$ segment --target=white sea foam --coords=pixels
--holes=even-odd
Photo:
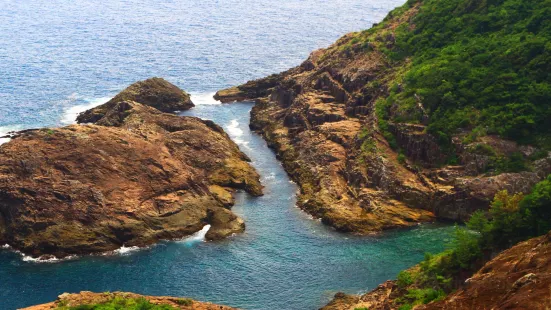
[[[10,132],[17,131],[21,130],[23,128],[20,126],[16,125],[14,126],[0,126],[0,137],[8,135]],[[11,138],[0,138],[0,144],[6,143],[7,142],[11,140]]]
[[[126,255],[132,252],[133,252],[143,249],[137,246],[133,246],[127,247],[123,245],[123,246],[118,249],[114,250],[113,253],[114,254],[122,255]]]
[[[243,131],[240,127],[239,129],[239,122],[235,119],[231,121],[230,125],[227,126],[227,129],[231,137],[238,137],[243,135],[244,132]]]
[[[208,231],[210,230],[211,226],[210,224],[207,224],[200,230],[189,236],[182,239],[180,240],[187,243],[192,243],[205,241],[205,237]]]
[[[240,123],[235,119],[230,122],[230,124],[226,126],[226,129],[231,138],[235,141],[235,143],[248,149],[249,149],[249,145],[248,147],[249,142],[242,139],[244,132],[241,128],[239,128]]]
[[[221,104],[221,102],[214,99],[213,97],[215,94],[215,92],[212,92],[208,93],[190,93],[192,102],[196,105],[212,105]]]
[[[21,256],[22,261],[26,262],[39,263],[53,263],[71,260],[76,258],[79,256],[73,255],[67,256],[63,258],[58,258],[54,256],[50,255],[44,255],[36,258],[25,254],[18,250],[14,250],[9,244],[5,244],[5,245],[0,246],[0,249],[7,250],[9,250]]]
[[[60,121],[62,125],[74,124],[78,115],[80,113],[105,103],[111,99],[111,97],[100,97],[102,98],[84,99],[87,103],[85,104],[73,106],[66,109],[65,110]]]
[[[79,257],[75,255],[71,255],[63,258],[59,258],[52,256],[41,256],[37,258],[34,258],[30,256],[28,256],[18,251],[15,252],[19,254],[22,256],[22,260],[25,262],[40,263],[54,263],[71,260],[76,258]]]
[[[273,180],[277,177],[276,176],[275,172],[271,172],[269,175],[265,175],[263,178],[263,180],[267,181],[268,180]]]

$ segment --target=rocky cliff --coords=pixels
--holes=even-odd
[[[234,203],[232,193],[240,188],[253,195],[262,195],[259,176],[249,164],[249,159],[219,126],[210,121],[164,113],[153,107],[159,104],[166,108],[179,109],[181,104],[169,94],[164,94],[165,87],[152,92],[158,81],[154,79],[130,86],[135,90],[137,85],[154,94],[142,103],[128,99],[115,100],[82,114],[78,120],[93,114],[94,118],[85,120],[96,124],[74,125],[61,128],[30,130],[19,133],[9,142],[0,146],[0,242],[31,256],[50,255],[61,257],[72,254],[81,254],[114,250],[122,246],[145,246],[163,239],[180,238],[195,232],[210,224],[206,239],[218,239],[245,230],[244,222],[228,209]]]
[[[70,307],[82,307],[107,303],[115,301],[119,307],[116,309],[123,309],[122,305],[131,303],[137,301],[147,301],[147,309],[157,306],[161,309],[173,309],[206,310],[227,310],[236,309],[231,307],[196,301],[186,298],[151,296],[146,296],[137,294],[124,292],[102,293],[96,293],[84,291],[76,294],[65,293],[60,295],[56,301],[44,304],[29,307],[20,310],[39,310],[62,309],[67,309]]]
[[[428,115],[421,98],[414,94],[410,98],[415,104],[405,111],[399,106],[381,107],[381,100],[403,89],[402,77],[412,63],[412,57],[395,62],[387,52],[395,48],[398,29],[413,29],[423,1],[410,1],[407,5],[392,13],[380,24],[371,30],[346,35],[329,47],[313,52],[303,64],[287,71],[218,92],[215,97],[223,102],[242,100],[256,100],[256,105],[252,109],[250,127],[262,134],[281,160],[286,170],[302,189],[298,201],[300,208],[341,231],[364,234],[390,228],[407,226],[436,219],[463,221],[475,210],[488,208],[490,201],[498,190],[507,189],[511,192],[526,192],[537,182],[551,172],[551,159],[548,155],[532,160],[537,148],[523,146],[495,135],[488,135],[467,140],[470,132],[466,130],[457,132],[448,146],[444,147],[438,138],[427,131]],[[489,167],[499,159],[508,158],[513,154],[519,154],[529,167],[508,173]],[[420,117],[409,123],[409,113]]]
[[[551,308],[551,231],[549,234],[523,242],[501,253],[485,265],[462,285],[459,289],[442,300],[415,307],[416,310],[429,309],[461,310],[466,309],[527,309],[542,310]],[[372,291],[361,296],[355,296],[338,293],[333,300],[322,310],[348,310],[359,309],[382,310],[399,309],[395,302],[404,296],[407,291],[397,285],[395,281],[387,281]]]

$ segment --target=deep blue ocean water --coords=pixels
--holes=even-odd
[[[250,157],[261,175],[266,194],[258,199],[238,192],[234,211],[245,219],[247,226],[245,233],[220,242],[203,242],[199,235],[177,242],[167,242],[142,250],[125,249],[116,255],[84,257],[56,263],[35,263],[7,250],[0,250],[0,309],[11,309],[54,300],[61,292],[96,291],[131,291],[144,294],[184,296],[249,309],[315,309],[323,305],[338,291],[356,293],[371,289],[422,259],[425,252],[437,252],[443,249],[452,227],[437,225],[422,225],[415,229],[387,232],[375,237],[359,237],[338,233],[322,225],[295,207],[297,186],[291,182],[263,140],[248,129],[249,113],[253,103],[217,104],[210,98],[216,90],[287,69],[302,62],[312,50],[328,45],[346,32],[364,29],[381,20],[389,10],[401,4],[404,0],[354,0],[332,1],[297,0],[281,1],[193,1],[170,0],[161,2],[137,0],[99,2],[90,0],[2,0],[0,4],[0,135],[10,130],[72,123],[77,112],[105,101],[132,82],[154,76],[164,77],[192,94],[197,107],[183,114],[211,119],[220,124]]]

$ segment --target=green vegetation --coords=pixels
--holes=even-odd
[[[517,194],[510,195],[507,191],[501,191],[496,194],[488,212],[478,211],[473,214],[466,227],[457,227],[448,250],[436,255],[426,254],[424,259],[417,267],[398,273],[397,286],[407,291],[402,298],[397,299],[397,303],[405,309],[410,309],[414,306],[441,299],[452,290],[452,279],[462,271],[474,271],[487,258],[493,253],[500,251],[524,240],[545,234],[551,230],[551,175],[544,180],[538,183],[529,195]]]
[[[180,305],[190,306],[194,303],[193,302],[191,299],[187,298],[181,298],[183,299],[179,299],[175,301],[176,303]]]
[[[384,82],[389,86],[389,95],[377,103],[377,114],[382,132],[392,145],[394,141],[388,132],[388,121],[428,124],[428,131],[437,137],[443,146],[448,146],[452,136],[463,129],[471,133],[465,138],[469,143],[484,135],[494,134],[523,143],[551,149],[551,22],[551,0],[409,0],[405,5],[395,10],[379,25],[355,35],[340,48],[358,51],[376,50],[385,54],[395,73],[392,80]],[[400,87],[391,86],[399,83]]]
[[[551,230],[551,176],[548,176],[545,180],[537,184],[531,193],[525,196],[521,194],[510,195],[507,191],[500,191],[495,197],[488,215],[481,211],[475,212],[467,224],[469,229],[478,233],[478,239],[481,248],[487,250],[499,249],[507,247],[524,240],[547,233]]]
[[[153,304],[144,298],[125,298],[118,296],[107,302],[98,304],[88,305],[84,305],[69,307],[64,304],[60,304],[57,309],[68,310],[135,310],[175,310],[176,308],[169,305],[159,305]]]
[[[387,101],[381,99],[377,101],[375,106],[379,129],[389,144],[392,149],[397,149],[397,144],[396,140],[394,136],[390,131],[389,124],[388,122],[390,118],[390,113],[389,111],[390,107],[390,103]]]
[[[401,165],[405,165],[406,163],[406,157],[404,153],[400,152],[397,158],[397,160]]]
[[[485,1],[465,0],[424,0],[418,13],[413,22],[416,28],[400,27],[396,30],[396,43],[392,52],[401,56],[413,56],[413,64],[405,79],[405,90],[394,98],[399,105],[410,103],[415,94],[419,96],[430,115],[429,131],[439,136],[448,138],[460,128],[470,129],[487,128],[487,133],[495,133],[521,142],[537,144],[548,142],[545,137],[550,131],[551,110],[548,105],[551,100],[550,76],[551,68],[551,23],[546,22],[551,14],[551,0],[489,0]],[[409,6],[418,2],[409,0]]]
[[[489,158],[489,163],[486,168],[486,172],[493,172],[497,174],[501,173],[512,172],[518,172],[530,170],[527,158],[524,157],[522,153],[518,152],[513,153],[508,156],[500,155],[490,146],[486,144],[481,143],[477,143],[471,148],[470,153],[486,156]],[[540,152],[543,154],[547,154],[547,152]],[[540,154],[535,154],[540,156]]]

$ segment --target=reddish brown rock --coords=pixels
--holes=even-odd
[[[517,245],[503,252],[489,262],[477,272],[474,276],[467,280],[465,285],[457,291],[448,296],[444,300],[416,308],[417,309],[444,309],[448,310],[471,309],[518,309],[543,310],[551,308],[551,232],[545,236],[528,240]]]
[[[386,132],[380,129],[375,107],[376,102],[389,96],[391,87],[396,87],[394,78],[408,66],[408,60],[401,62],[389,61],[383,50],[394,43],[393,31],[403,24],[410,26],[419,6],[418,2],[400,14],[390,15],[369,38],[367,47],[356,42],[366,41],[367,32],[347,34],[330,47],[313,52],[303,64],[284,72],[218,92],[215,97],[223,102],[239,100],[257,100],[252,110],[250,127],[263,135],[282,161],[285,169],[302,190],[297,203],[302,209],[341,231],[365,234],[391,228],[408,226],[437,219],[464,221],[476,210],[487,209],[497,190],[507,189],[511,192],[524,192],[551,172],[551,157],[529,164],[534,171],[496,175],[499,171],[486,171],[493,158],[485,154],[476,154],[476,145],[481,144],[483,149],[495,149],[495,156],[508,156],[516,152],[522,153],[526,160],[534,152],[533,148],[495,137],[479,137],[475,142],[463,145],[466,132],[454,138],[456,164],[445,165],[450,155],[448,150],[442,150],[437,138],[427,133],[425,109],[419,99],[412,111],[401,111],[398,107],[390,106],[391,119],[408,119],[408,112],[421,115],[422,123],[388,123]],[[394,139],[386,139],[391,133]]]
[[[65,293],[59,296],[56,301],[44,304],[27,307],[20,310],[42,310],[59,309],[63,307],[73,307],[100,304],[109,302],[116,298],[120,300],[145,299],[152,304],[169,306],[175,309],[198,310],[231,310],[235,308],[204,302],[195,301],[188,298],[183,298],[163,296],[148,296],[125,292],[101,293],[96,293],[84,291],[79,293],[73,294]]]
[[[135,101],[154,108],[160,111],[165,112],[183,111],[192,108],[194,105],[191,100],[189,94],[167,81],[161,78],[151,78],[146,80],[137,82],[131,85],[117,95],[105,104],[86,111],[80,114],[77,118],[77,123],[95,123],[107,113],[115,105],[120,102],[127,101]]]
[[[242,189],[254,195],[262,195],[259,176],[249,164],[249,160],[221,128],[212,122],[192,117],[179,117],[133,101],[122,101],[112,105],[94,125],[75,125],[54,129],[33,130],[20,133],[14,139],[0,147],[0,243],[34,256],[47,254],[61,257],[71,254],[81,254],[114,250],[122,246],[145,246],[163,239],[180,238],[198,231],[208,224],[213,225],[206,238],[218,239],[244,230],[244,222],[226,208],[233,204],[232,191]]]
[[[423,305],[418,305],[413,309],[420,310],[489,310],[514,309],[547,310],[551,305],[551,231],[549,234],[520,243],[501,253],[486,264],[455,291],[442,300]],[[350,310],[366,308],[372,310],[396,310],[402,305],[399,301],[407,293],[407,289],[399,288],[395,281],[388,281],[362,296],[339,294],[322,310]]]

